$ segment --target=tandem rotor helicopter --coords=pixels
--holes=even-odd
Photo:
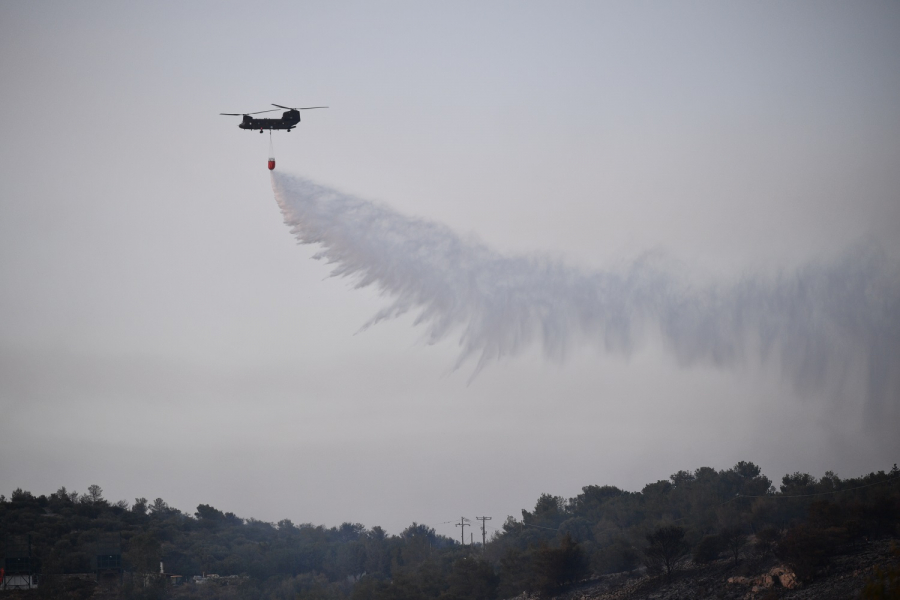
[[[296,108],[273,104],[278,108],[250,113],[219,113],[225,116],[243,116],[242,122],[237,127],[247,130],[258,130],[262,134],[264,130],[268,129],[270,133],[268,166],[269,171],[274,170],[275,166],[274,148],[272,143],[271,134],[272,130],[283,130],[292,131],[301,120],[299,111],[304,110],[321,109],[328,108],[327,106],[305,107]],[[280,119],[270,118],[254,118],[253,115],[276,111],[280,109],[285,110]]]
[[[229,116],[243,116],[242,122],[237,127],[248,130],[254,130],[258,129],[260,133],[267,129],[271,132],[273,130],[287,130],[289,133],[301,120],[299,111],[305,110],[329,108],[325,106],[292,108],[272,103],[272,105],[279,108],[249,113],[220,113],[220,115]],[[270,112],[274,112],[280,109],[284,109],[285,111],[280,119],[270,118],[253,118],[252,115],[260,114]]]

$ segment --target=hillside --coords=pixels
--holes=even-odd
[[[665,577],[656,577],[641,573],[608,575],[574,586],[572,590],[553,596],[554,600],[675,600],[689,598],[695,600],[781,599],[786,600],[842,600],[850,598],[900,598],[900,548],[896,540],[861,541],[843,546],[831,558],[827,567],[812,581],[804,585],[797,581],[794,573],[775,557],[760,559],[751,558],[735,566],[729,558],[707,565],[686,564],[669,582]]]
[[[900,469],[844,479],[829,471],[821,478],[798,472],[784,475],[778,488],[752,463],[743,461],[728,469],[701,468],[681,471],[632,493],[612,486],[587,485],[574,499],[544,494],[518,519],[510,515],[486,545],[464,545],[438,534],[428,525],[413,523],[398,535],[354,522],[331,527],[287,520],[271,523],[241,517],[202,503],[190,514],[168,505],[163,499],[109,502],[95,484],[82,494],[62,489],[45,496],[18,489],[8,499],[0,495],[0,546],[5,587],[36,587],[8,593],[32,598],[137,598],[245,598],[363,600],[493,600],[524,595],[566,598],[807,598],[854,597],[878,576],[877,568],[892,574],[894,594],[900,588],[892,546],[900,536]]]

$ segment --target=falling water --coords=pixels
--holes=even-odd
[[[643,258],[615,270],[588,272],[542,256],[506,256],[441,224],[405,216],[389,208],[300,178],[273,172],[274,194],[293,235],[302,243],[320,246],[315,257],[333,265],[331,275],[350,278],[359,287],[374,285],[390,301],[364,327],[412,311],[432,344],[457,333],[462,348],[456,367],[474,357],[473,377],[493,360],[514,355],[537,343],[548,357],[560,359],[575,347],[592,344],[608,352],[628,354],[643,343],[660,342],[685,366],[702,363],[725,367],[739,365],[751,356],[778,363],[784,373],[802,392],[868,399],[869,408],[877,409],[900,400],[900,268],[875,244],[859,245],[832,262],[814,262],[791,272],[743,277],[736,281],[700,286],[691,284],[660,260]]]

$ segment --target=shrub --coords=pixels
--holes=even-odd
[[[660,527],[646,536],[649,545],[644,552],[647,568],[652,572],[658,573],[664,570],[669,577],[680,560],[689,553],[690,547],[684,540],[685,529],[674,525]]]
[[[707,564],[717,559],[724,548],[723,540],[717,535],[706,535],[698,542],[693,551],[692,558],[693,562],[699,564]]]

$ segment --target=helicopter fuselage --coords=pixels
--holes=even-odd
[[[240,129],[253,130],[291,130],[301,121],[299,110],[290,110],[283,113],[281,119],[267,118],[254,118],[249,115],[244,115],[242,122],[238,125]]]

